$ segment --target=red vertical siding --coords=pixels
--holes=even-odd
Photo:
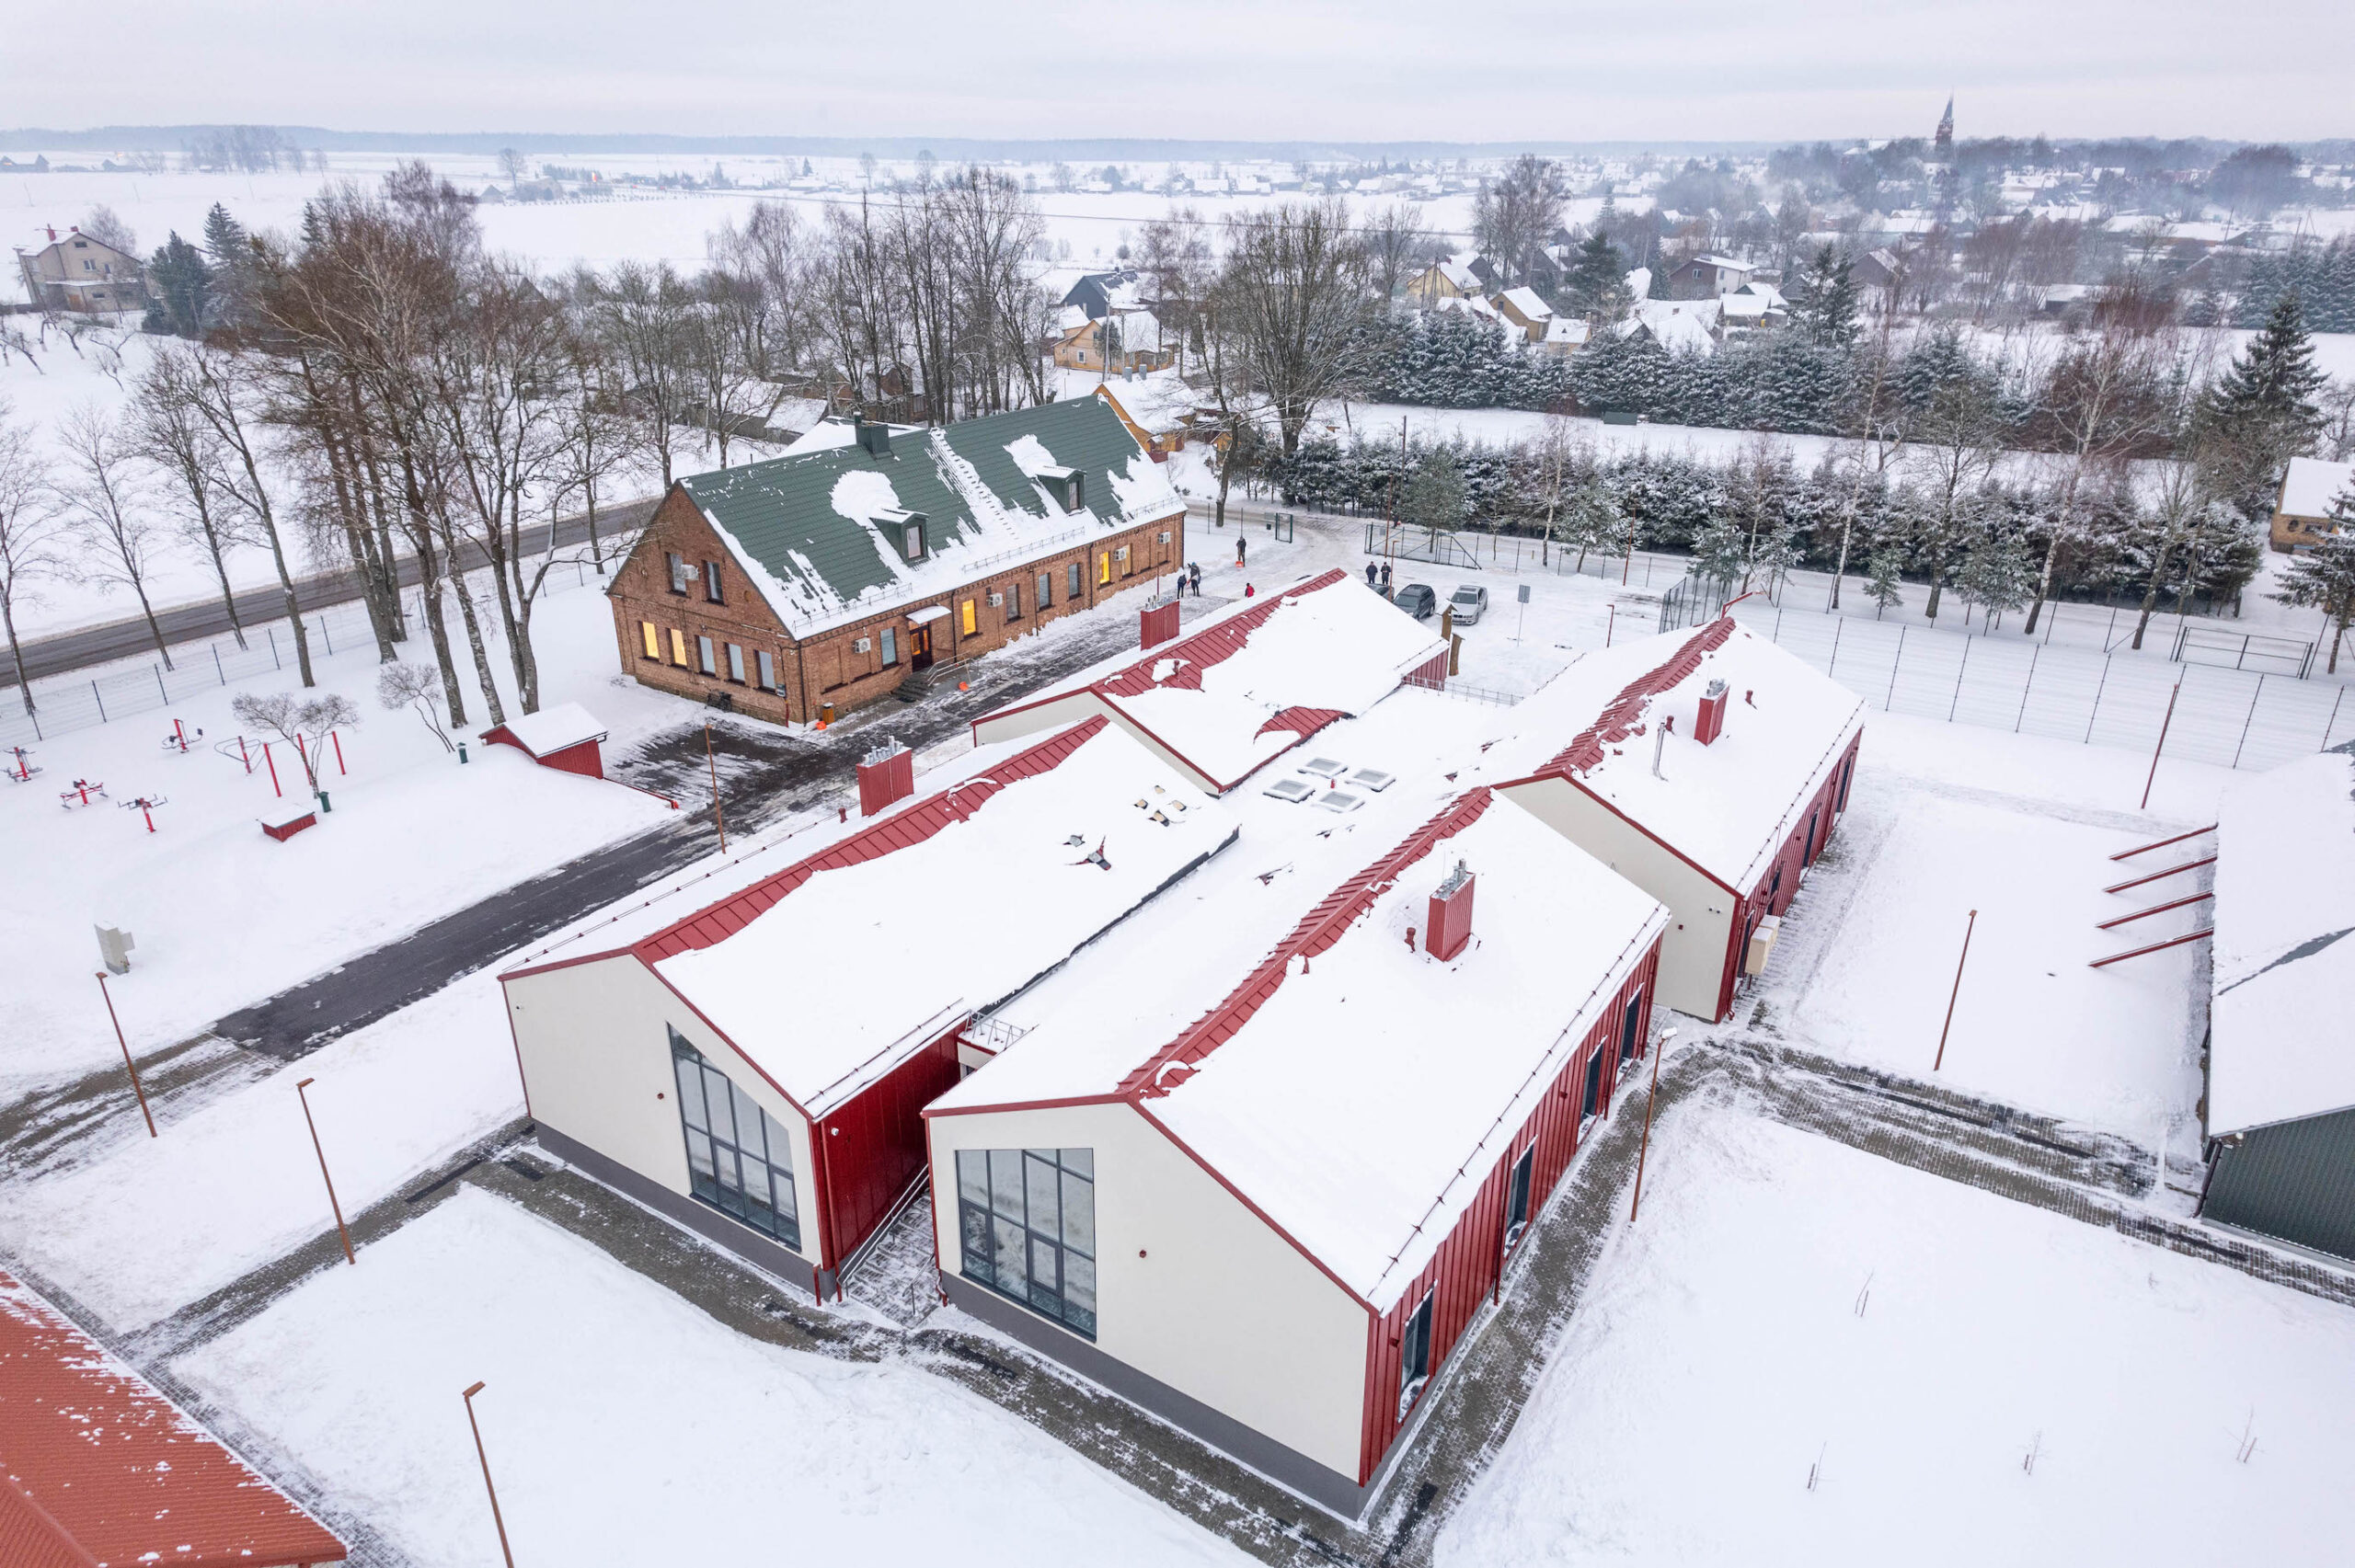
[[[601,750],[597,741],[592,739],[581,741],[536,759],[542,766],[603,780]]]
[[[956,1031],[952,1030],[914,1055],[812,1127],[812,1139],[823,1139],[819,1201],[825,1206],[827,1223],[822,1267],[839,1267],[876,1229],[928,1162],[922,1109],[958,1082]]]
[[[1599,1116],[1607,1116],[1616,1082],[1617,1043],[1630,997],[1640,990],[1639,1019],[1643,1032],[1637,1059],[1648,1050],[1649,1022],[1659,959],[1658,941],[1549,1086],[1542,1099],[1488,1171],[1474,1199],[1430,1262],[1391,1309],[1371,1323],[1367,1353],[1360,1484],[1371,1479],[1405,1425],[1396,1408],[1400,1388],[1399,1340],[1406,1322],[1429,1291],[1433,1298],[1430,1369],[1434,1380],[1455,1345],[1499,1284],[1504,1261],[1502,1251],[1506,1198],[1511,1165],[1534,1143],[1531,1189],[1532,1219],[1543,1207],[1576,1155],[1580,1117],[1582,1072],[1591,1054],[1603,1052],[1603,1086]]]

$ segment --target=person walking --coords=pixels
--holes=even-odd
[[[1202,570],[1198,561],[1189,565],[1190,582],[1195,595],[1199,598],[1201,592]]]
[[[1247,537],[1238,533],[1236,541],[1236,552],[1235,565],[1239,569],[1246,565],[1247,547]]]

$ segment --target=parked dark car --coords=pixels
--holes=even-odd
[[[1428,618],[1436,612],[1438,601],[1435,591],[1430,586],[1419,583],[1410,583],[1396,589],[1394,601],[1399,608],[1418,619]]]

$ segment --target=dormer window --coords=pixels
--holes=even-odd
[[[1034,476],[1065,513],[1078,512],[1086,506],[1084,471],[1068,467],[1053,466],[1039,469]]]
[[[893,509],[876,514],[876,525],[907,563],[919,563],[928,558],[927,519],[925,514]]]

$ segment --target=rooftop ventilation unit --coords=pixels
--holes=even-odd
[[[1701,702],[1694,729],[1694,738],[1700,744],[1708,745],[1721,734],[1728,694],[1727,683],[1721,679],[1714,679],[1708,683]]]
[[[1395,775],[1385,771],[1373,768],[1361,768],[1349,774],[1345,782],[1350,786],[1375,793],[1383,791],[1395,782]]]
[[[1299,764],[1297,771],[1322,778],[1330,779],[1337,778],[1347,771],[1348,765],[1337,760],[1322,756],[1310,759]]]
[[[1453,960],[1470,943],[1476,878],[1461,859],[1430,898],[1425,932],[1426,951],[1442,961]]]
[[[1317,807],[1338,815],[1360,809],[1365,803],[1365,797],[1351,791],[1335,788],[1316,793],[1313,804]]]
[[[1318,792],[1311,785],[1296,778],[1281,778],[1275,781],[1261,792],[1265,795],[1290,803],[1297,803],[1315,795]]]

